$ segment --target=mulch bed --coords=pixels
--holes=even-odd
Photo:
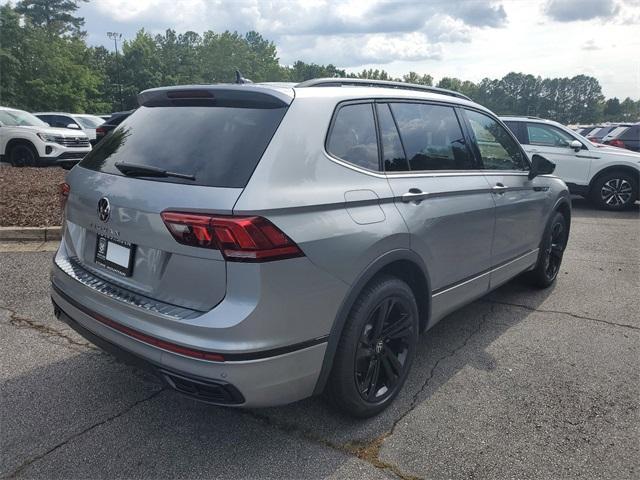
[[[64,182],[66,171],[58,167],[35,168],[27,167],[18,168],[2,163],[0,167],[0,226],[23,226],[36,227],[61,225],[62,218],[59,199],[59,185]]]

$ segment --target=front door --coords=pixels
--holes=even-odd
[[[534,154],[539,154],[556,164],[555,174],[567,183],[577,185],[588,185],[589,174],[593,158],[597,158],[593,151],[589,151],[583,144],[583,148],[577,151],[570,147],[570,143],[576,139],[567,133],[552,125],[530,122],[526,122],[526,140],[524,147],[530,158]]]
[[[491,288],[499,285],[535,262],[539,246],[545,226],[545,209],[548,192],[543,176],[529,180],[528,176],[529,164],[517,141],[508,130],[495,119],[488,115],[474,110],[465,110],[476,153],[481,159],[486,180],[490,187],[495,205],[495,227],[492,248],[491,273]]]

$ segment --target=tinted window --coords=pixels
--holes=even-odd
[[[444,106],[436,105],[404,103],[393,103],[391,108],[398,127],[408,162],[410,170],[459,170],[474,169],[473,159],[465,144],[464,137],[453,108]]]
[[[117,128],[108,134],[79,164],[83,167],[111,174],[122,175],[114,164],[121,162],[151,166],[174,172],[195,175],[196,182],[174,178],[156,178],[152,180],[223,187],[244,187],[251,175],[286,112],[285,108],[185,107],[141,107]]]
[[[409,168],[398,132],[394,120],[387,104],[378,104],[377,109],[378,121],[381,138],[383,165],[385,171],[407,171]]]
[[[637,141],[640,140],[640,126],[635,125],[637,126],[632,126],[626,129],[625,131],[620,134],[619,138],[622,140],[633,140]]]
[[[535,123],[527,123],[527,129],[529,140],[529,144],[533,145],[537,145],[557,147],[567,147],[574,138],[566,132],[552,126]]]
[[[495,170],[523,170],[528,168],[528,165],[519,146],[504,127],[495,120],[484,114],[473,111],[467,111],[467,116],[484,165],[484,169]]]
[[[522,128],[522,124],[520,122],[508,121],[504,121],[505,125],[509,128],[516,137],[520,143],[524,144],[526,143],[526,139]]]
[[[377,139],[372,104],[355,104],[341,107],[338,111],[327,144],[327,151],[337,157],[358,166],[372,170],[379,170]]]

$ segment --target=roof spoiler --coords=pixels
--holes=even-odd
[[[289,93],[284,89],[278,89],[252,84],[221,84],[217,85],[192,85],[186,86],[164,87],[145,90],[138,94],[137,98],[140,106],[150,107],[171,106],[210,106],[244,108],[282,108],[290,105],[294,97],[293,90]]]

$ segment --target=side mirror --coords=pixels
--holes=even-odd
[[[538,175],[552,174],[555,169],[556,165],[544,157],[538,154],[534,154],[532,157],[531,168],[528,177],[530,181]]]
[[[73,129],[80,129],[80,128],[77,124],[73,123],[69,123],[66,127],[66,128]]]
[[[577,152],[581,150],[583,146],[581,142],[577,140],[574,140],[569,143],[569,147],[573,149],[573,150]]]

